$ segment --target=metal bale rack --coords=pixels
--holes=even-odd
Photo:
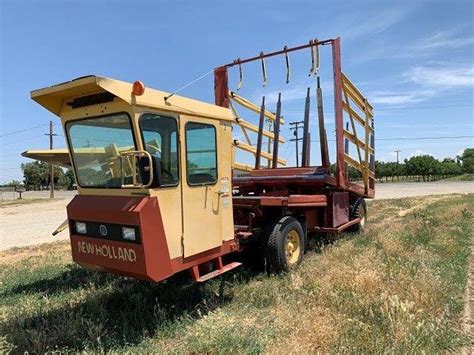
[[[340,38],[321,41],[311,41],[307,44],[249,58],[236,60],[215,69],[215,100],[217,105],[232,108],[235,114],[234,102],[260,114],[260,127],[253,126],[236,116],[236,124],[241,126],[243,131],[248,128],[259,134],[256,147],[236,141],[235,145],[239,148],[250,152],[255,155],[256,163],[254,167],[234,162],[234,168],[250,171],[248,176],[233,177],[234,188],[241,194],[234,197],[234,209],[239,210],[245,209],[250,210],[256,207],[277,206],[300,209],[299,212],[313,215],[310,219],[314,221],[308,230],[323,232],[341,231],[357,223],[357,219],[350,219],[350,210],[359,198],[374,198],[375,190],[374,161],[374,131],[373,108],[362,94],[341,70]],[[322,166],[310,166],[309,157],[309,137],[307,133],[308,115],[305,111],[305,132],[303,136],[302,166],[293,168],[276,168],[278,164],[285,166],[286,161],[278,157],[278,144],[283,141],[279,136],[279,125],[275,125],[275,133],[260,129],[262,118],[266,117],[281,124],[285,123],[277,115],[265,110],[264,105],[259,107],[228,89],[228,69],[234,66],[243,64],[255,61],[262,61],[266,58],[279,55],[286,55],[290,52],[327,45],[332,47],[332,64],[333,68],[336,148],[336,167],[334,175],[330,173],[328,148],[322,108],[322,98],[320,85],[318,77],[318,120]],[[347,170],[348,163],[360,172],[362,177],[362,184],[349,181]],[[273,139],[273,154],[261,151],[262,136]],[[272,169],[261,168],[260,157],[272,160]],[[315,210],[307,211],[315,207],[327,207],[319,210],[325,216],[318,216],[318,223],[315,219]],[[349,155],[349,145],[355,146],[357,154],[356,160]],[[351,129],[344,129],[344,113],[348,116]],[[342,216],[340,220],[328,217],[332,212]],[[248,225],[255,222],[244,223],[242,219],[238,225]],[[364,133],[362,137],[357,133],[361,127]]]

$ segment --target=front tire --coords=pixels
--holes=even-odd
[[[296,218],[289,216],[285,216],[278,221],[271,229],[265,248],[267,271],[272,272],[279,273],[287,271],[297,266],[301,261],[303,257],[305,244],[305,235],[301,224]]]

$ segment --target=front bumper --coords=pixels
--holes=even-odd
[[[117,274],[155,282],[165,279],[173,274],[166,238],[164,230],[158,201],[156,197],[95,196],[94,196],[78,195],[67,205],[67,210],[71,233],[70,237],[73,261],[86,267],[105,271]],[[75,232],[73,221],[82,221],[107,225],[113,225],[134,226],[138,227],[140,238],[139,243],[134,243],[118,240],[117,236],[80,235]]]

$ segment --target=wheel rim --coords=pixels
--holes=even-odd
[[[359,215],[360,219],[360,223],[361,227],[364,227],[366,223],[366,208],[363,206],[361,206]]]
[[[296,263],[299,259],[301,252],[300,238],[296,230],[291,230],[288,234],[286,240],[285,250],[286,252],[286,256],[288,264],[292,265]]]

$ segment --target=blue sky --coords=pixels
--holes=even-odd
[[[147,86],[170,92],[221,64],[235,59],[303,43],[312,38],[342,37],[342,68],[369,98],[375,108],[377,143],[377,159],[391,161],[395,159],[394,149],[400,149],[402,159],[416,154],[427,153],[439,158],[454,156],[468,146],[474,146],[474,113],[473,109],[474,69],[474,11],[472,1],[214,1],[48,1],[2,0],[0,4],[1,79],[0,98],[0,136],[59,120],[29,98],[29,91],[88,74],[97,74],[132,82],[140,78]],[[291,55],[292,77],[289,85],[285,84],[285,66],[282,58],[267,60],[269,85],[262,89],[259,63],[245,65],[242,95],[258,101],[266,94],[270,109],[274,111],[274,95],[281,90],[283,98],[283,112],[287,121],[302,120],[303,98],[307,86],[314,88],[314,79],[306,77],[310,65],[309,52]],[[47,125],[0,138],[0,182],[22,178],[20,163],[29,160],[21,157],[20,153],[29,148],[48,148]],[[321,75],[325,90],[325,106],[329,134],[332,122],[329,48],[322,48]],[[213,101],[212,75],[179,93],[209,102]],[[280,151],[290,164],[294,162],[294,144],[285,144]],[[385,138],[426,137],[437,139],[389,140]],[[230,80],[234,88],[237,81],[237,72],[232,70]],[[64,137],[57,136],[55,146],[64,147]],[[458,139],[438,139],[444,136],[472,136]],[[313,144],[312,155],[317,164],[317,146]],[[287,124],[282,133],[290,138]],[[57,124],[54,129],[62,135],[62,128]]]

